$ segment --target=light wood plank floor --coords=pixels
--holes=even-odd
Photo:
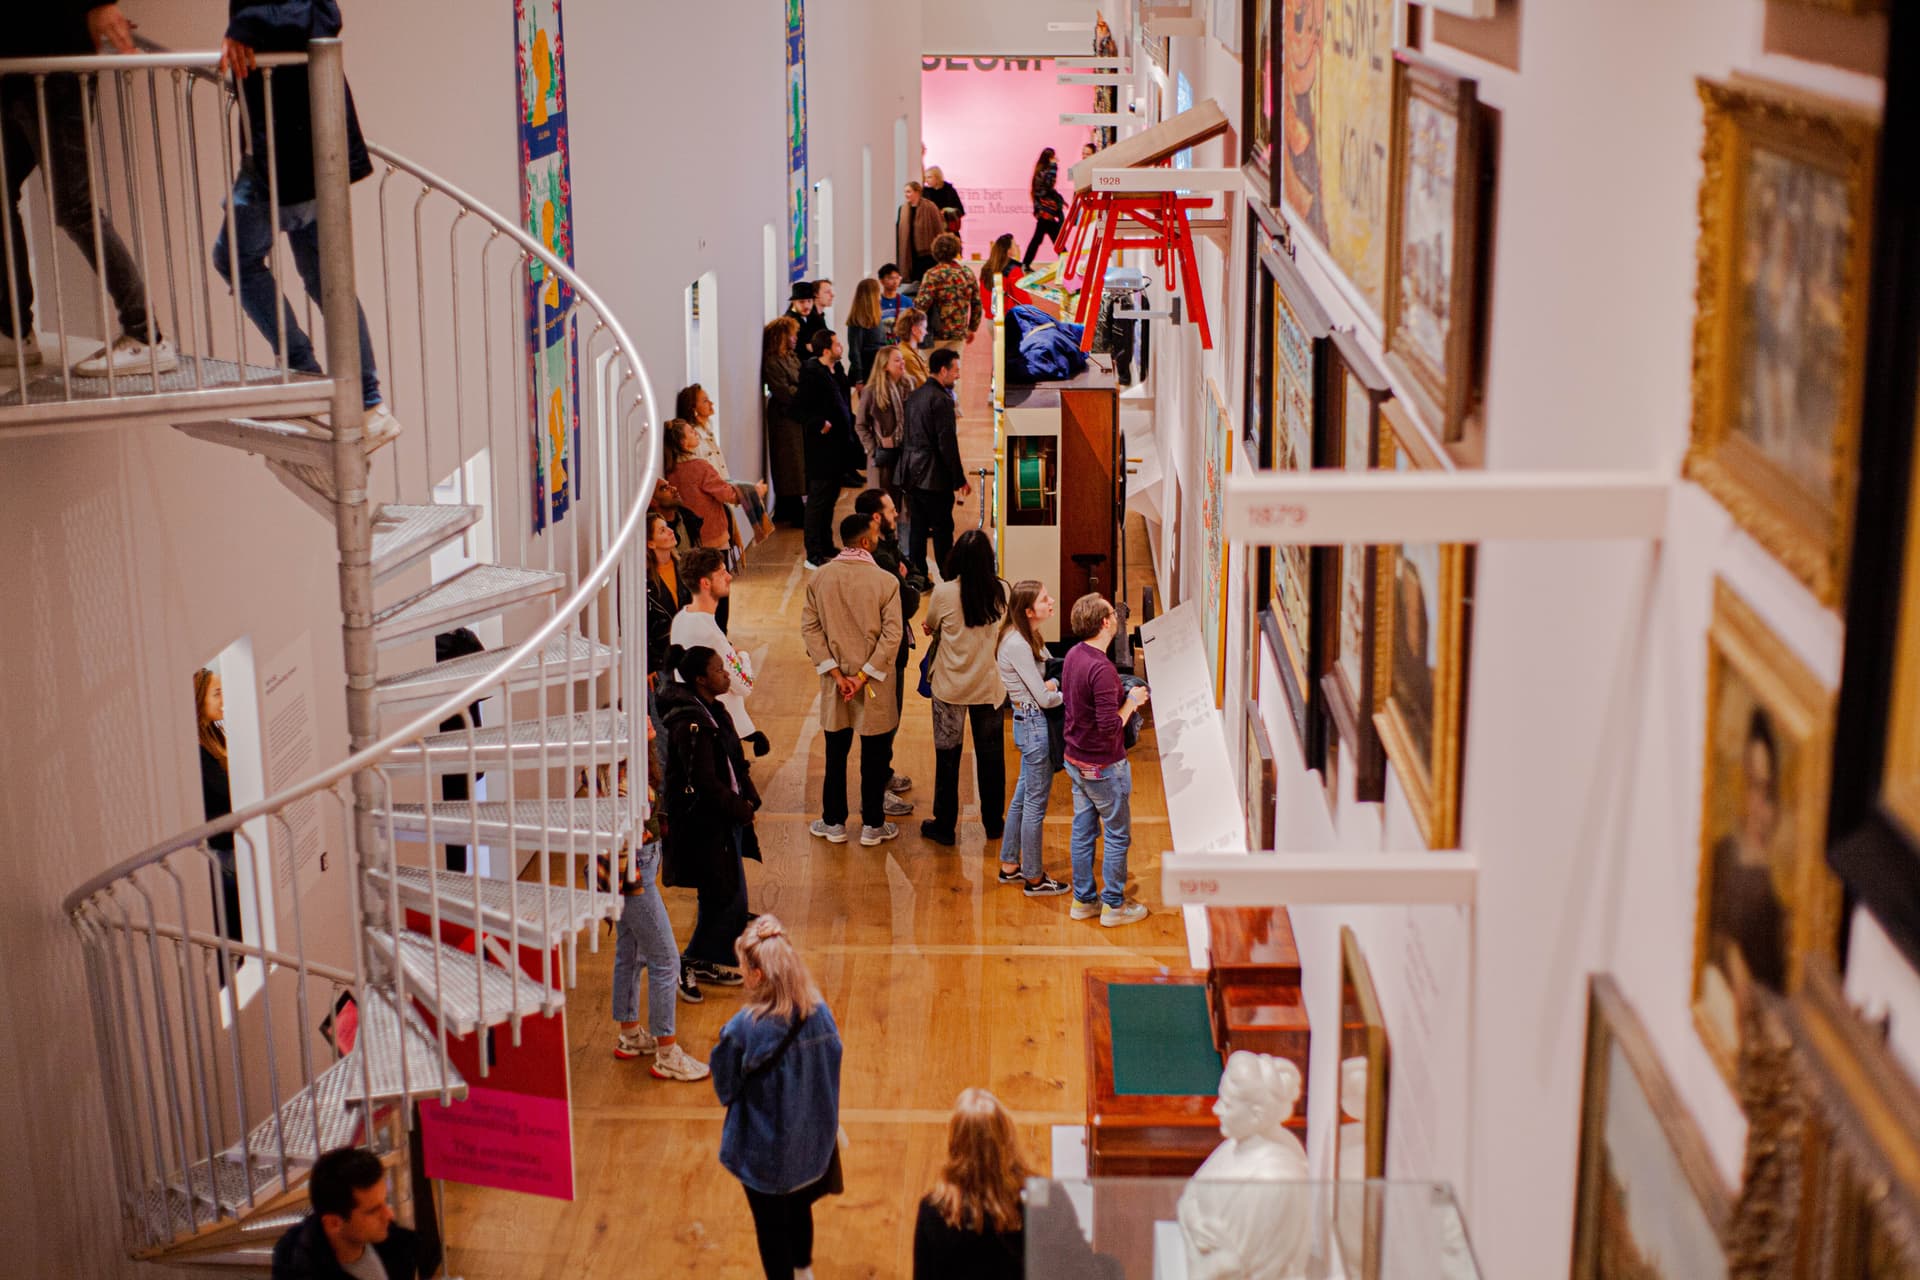
[[[766,863],[748,868],[752,909],[780,915],[796,936],[845,1035],[841,1117],[850,1137],[846,1195],[817,1205],[816,1273],[823,1279],[909,1276],[915,1206],[942,1158],[948,1108],[965,1086],[990,1087],[1015,1114],[1031,1162],[1047,1168],[1050,1126],[1084,1118],[1081,972],[1095,965],[1185,966],[1186,950],[1180,914],[1159,904],[1158,858],[1169,842],[1161,780],[1150,730],[1134,754],[1132,888],[1155,912],[1144,922],[1112,931],[1068,918],[1069,897],[1031,900],[998,882],[973,792],[971,759],[963,764],[961,844],[956,851],[921,841],[917,824],[930,810],[933,774],[930,705],[909,689],[895,767],[914,778],[916,810],[897,841],[872,849],[811,839],[822,766],[815,706],[818,691],[798,633],[804,582],[799,534],[784,530],[753,552],[735,587],[730,627],[736,643],[767,655],[750,705],[774,750],[753,766],[766,804],[756,823]],[[578,1197],[573,1204],[459,1185],[446,1188],[452,1272],[477,1280],[539,1276],[748,1278],[761,1275],[741,1188],[716,1162],[723,1113],[708,1083],[665,1083],[611,1056],[611,941],[592,954],[581,948],[578,987],[567,997]],[[991,457],[987,333],[965,351],[961,445],[970,467]],[[677,1006],[680,1041],[702,1059],[739,1003],[737,990],[711,989],[703,1006]],[[1067,781],[1056,776],[1045,834],[1048,870],[1066,879],[1071,802]],[[1151,577],[1146,537],[1137,517],[1127,530],[1132,599]],[[690,891],[665,890],[677,937],[685,941],[695,911]],[[977,524],[978,502],[968,501],[960,527]]]

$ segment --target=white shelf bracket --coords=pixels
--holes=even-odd
[[[1061,124],[1099,127],[1118,126],[1137,122],[1138,117],[1122,113],[1060,113],[1058,119]]]
[[[1056,75],[1057,83],[1071,85],[1112,86],[1118,87],[1131,84],[1133,78],[1115,73],[1093,73],[1072,72]]]
[[[1162,857],[1162,897],[1168,905],[1229,906],[1326,905],[1475,906],[1479,860],[1470,852],[1364,853],[1344,851],[1328,853],[1169,853]]]

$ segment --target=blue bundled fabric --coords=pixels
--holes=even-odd
[[[1068,380],[1084,371],[1089,361],[1079,347],[1084,327],[1077,324],[1056,320],[1041,309],[1030,305],[1018,305],[1009,310],[1008,319],[1018,339],[1010,344],[1007,356],[1007,375],[1010,383],[1027,383]]]

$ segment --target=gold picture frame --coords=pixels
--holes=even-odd
[[[1343,741],[1351,753],[1357,801],[1378,803],[1384,791],[1385,757],[1373,717],[1381,708],[1384,691],[1374,676],[1376,639],[1386,625],[1388,601],[1378,589],[1378,547],[1342,543],[1328,555],[1329,601],[1321,691],[1329,723],[1325,751],[1330,760]],[[1330,465],[1362,473],[1381,466],[1381,404],[1392,396],[1390,385],[1350,333],[1341,330],[1332,336],[1335,357],[1330,370],[1326,415],[1330,425],[1325,435]]]
[[[1901,584],[1894,634],[1892,696],[1888,706],[1880,794],[1882,806],[1903,828],[1909,842],[1920,842],[1920,449],[1912,449],[1912,474],[1907,491],[1906,529],[1900,550]]]
[[[1731,1199],[1696,1123],[1675,1094],[1642,1023],[1610,975],[1596,974],[1590,977],[1571,1280],[1692,1280],[1729,1273],[1723,1241],[1732,1213]],[[1636,1190],[1640,1205],[1651,1208],[1664,1248],[1649,1249],[1637,1230],[1643,1220],[1630,1212]],[[1651,1252],[1673,1269],[1658,1269]]]
[[[1840,889],[1825,864],[1826,808],[1834,701],[1832,695],[1726,582],[1716,582],[1708,646],[1706,742],[1690,1002],[1694,1024],[1710,1055],[1730,1083],[1736,1079],[1740,1030],[1737,992],[1751,979],[1779,991],[1793,991],[1805,956],[1833,953],[1840,915]]]
[[[1374,637],[1375,686],[1381,707],[1373,717],[1387,760],[1400,780],[1423,839],[1430,849],[1452,849],[1458,842],[1474,547],[1461,544],[1378,547],[1375,553],[1376,598],[1385,601],[1384,621]],[[1380,407],[1380,458],[1384,470],[1430,470],[1443,465],[1408,419],[1403,401],[1386,400]]]
[[[1351,1182],[1386,1178],[1386,1152],[1391,1056],[1386,1024],[1365,955],[1351,926],[1340,930],[1341,965],[1340,1091],[1337,1106],[1338,1128],[1334,1156],[1336,1234],[1345,1257],[1361,1261],[1359,1280],[1378,1280],[1382,1270],[1381,1232],[1385,1210],[1380,1197]]]
[[[1693,368],[1693,417],[1685,474],[1708,490],[1756,540],[1801,579],[1823,604],[1836,605],[1844,593],[1858,453],[1877,124],[1862,110],[1754,82],[1696,81],[1705,114]]]

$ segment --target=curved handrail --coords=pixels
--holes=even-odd
[[[382,739],[308,779],[256,803],[151,846],[90,878],[63,900],[62,911],[69,915],[77,914],[93,896],[141,868],[279,810],[378,764],[396,749],[430,731],[492,687],[543,646],[587,606],[612,575],[645,519],[648,504],[639,501],[623,520],[601,560],[540,627],[473,681]],[[368,143],[368,153],[444,195],[513,240],[524,251],[536,257],[596,311],[640,386],[640,402],[649,438],[658,435],[658,417],[650,379],[622,325],[592,288],[550,249],[453,184],[384,147]],[[650,494],[657,480],[660,457],[658,449],[642,449],[636,493]],[[644,644],[644,635],[629,640]]]

